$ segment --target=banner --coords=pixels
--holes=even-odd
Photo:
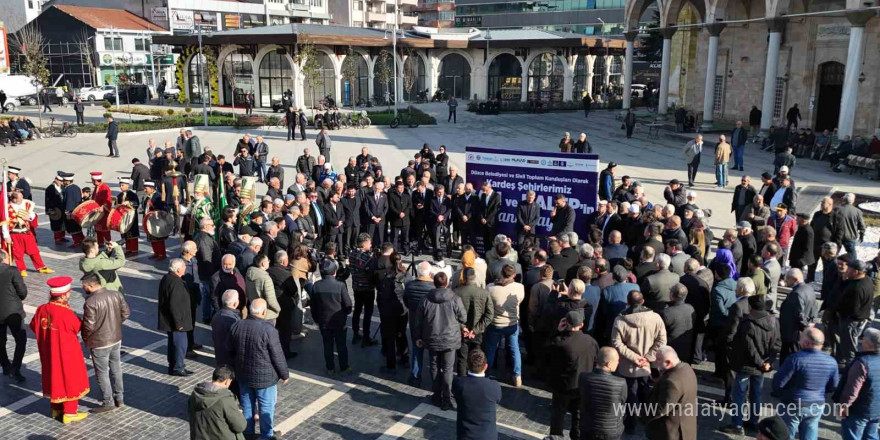
[[[9,73],[10,63],[9,59],[8,46],[8,37],[6,28],[0,25],[0,73]]]
[[[516,242],[516,214],[519,201],[524,200],[529,189],[536,193],[536,202],[541,208],[539,225],[535,233],[540,236],[548,236],[551,227],[550,218],[557,194],[565,195],[576,216],[574,231],[584,240],[590,231],[585,217],[594,211],[597,204],[599,158],[598,154],[583,154],[510,150],[467,146],[466,154],[467,181],[474,184],[475,191],[480,191],[483,183],[487,181],[502,198],[502,205],[499,221],[498,233],[503,233]]]

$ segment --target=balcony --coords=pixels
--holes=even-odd
[[[418,0],[398,0],[399,5],[404,6],[417,6],[419,2]]]
[[[387,15],[385,12],[365,11],[364,15],[366,16],[364,21],[371,22],[380,22],[384,23],[387,22]]]
[[[418,15],[413,14],[398,13],[398,23],[401,25],[418,25]]]

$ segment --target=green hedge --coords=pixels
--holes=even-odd
[[[368,114],[372,125],[390,125],[391,121],[393,118],[393,110],[384,110],[380,111],[369,111]],[[399,109],[398,113],[409,111],[413,114],[420,125],[436,125],[437,123],[436,118],[415,107],[411,107],[408,109]]]
[[[142,131],[200,126],[204,123],[200,114],[188,117],[180,116],[175,116],[170,118],[158,119],[154,119],[134,120],[130,122],[123,118],[116,118],[120,132],[138,132]],[[208,126],[236,126],[236,119],[228,116],[208,115]],[[107,123],[94,123],[78,127],[79,132],[84,133],[104,133],[107,129]]]
[[[582,103],[578,101],[564,101],[562,102],[543,102],[543,111],[548,112],[574,111],[578,111],[583,109]],[[529,109],[529,102],[513,101],[501,101],[501,112],[527,112]],[[622,108],[622,101],[612,99],[608,102],[599,104],[594,102],[590,108],[594,110],[601,109],[618,109]],[[485,101],[471,100],[467,106],[467,111],[472,112],[477,112],[478,106]]]

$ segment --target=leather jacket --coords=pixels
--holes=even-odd
[[[101,348],[113,345],[121,341],[122,337],[122,323],[130,316],[130,309],[122,293],[102,288],[90,294],[85,301],[83,308],[82,337],[87,348]]]

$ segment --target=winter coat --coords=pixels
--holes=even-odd
[[[466,312],[465,326],[478,335],[482,334],[492,322],[494,314],[494,307],[489,292],[483,288],[481,288],[474,284],[461,286],[455,289],[455,293],[461,300]]]
[[[107,347],[122,341],[122,324],[130,316],[130,308],[122,294],[116,291],[112,291],[104,288],[87,295],[83,306],[82,337],[85,346],[90,349]]]
[[[617,349],[620,354],[620,361],[617,372],[624,377],[646,377],[650,375],[650,366],[639,367],[635,363],[641,356],[652,363],[656,358],[657,349],[666,344],[667,338],[665,326],[661,317],[647,307],[641,306],[635,306],[626,310],[614,320],[611,337],[611,345]]]
[[[701,333],[705,332],[708,322],[708,317],[710,312],[711,294],[711,289],[709,285],[698,277],[694,275],[686,274],[680,278],[680,282],[687,288],[688,293],[685,302],[693,307],[694,311],[694,319],[693,323],[695,332]]]
[[[651,440],[697,440],[697,417],[699,413],[699,408],[697,402],[697,381],[695,373],[689,364],[682,362],[662,374],[650,393],[646,402],[649,412],[645,420],[645,433],[647,438]],[[650,408],[656,408],[656,412],[651,412]]]
[[[333,277],[328,277],[307,286],[313,319],[320,329],[327,329],[340,330],[345,328],[347,316],[352,310],[352,302],[346,284]]]
[[[240,384],[257,389],[267,388],[274,385],[280,380],[285,380],[289,378],[288,368],[277,330],[269,321],[250,315],[248,318],[237,322],[231,327],[230,333],[232,353],[235,363],[235,369],[236,377]]]
[[[776,317],[764,310],[755,310],[743,318],[738,327],[728,354],[730,358],[730,366],[733,371],[750,375],[763,375],[763,365],[767,363],[772,365],[781,347],[781,341],[779,327]]]
[[[254,288],[257,298],[261,298],[267,301],[267,307],[265,319],[271,321],[277,318],[281,308],[278,302],[273,281],[268,272],[262,269],[252,266],[247,271],[246,279],[254,284]]]
[[[692,346],[695,324],[694,320],[695,312],[693,306],[682,301],[681,302],[673,303],[659,313],[664,322],[667,334],[668,345],[674,348],[678,354],[680,358],[686,361],[692,359]]]
[[[603,435],[609,439],[621,438],[624,428],[623,423],[624,413],[614,410],[626,403],[627,397],[627,383],[625,379],[612,373],[597,368],[591,372],[581,373],[578,382],[580,393],[580,428],[582,433],[593,433],[595,439]]]
[[[232,354],[234,351],[231,345],[230,332],[232,326],[236,323],[241,320],[241,314],[238,309],[234,310],[224,307],[212,317],[211,323],[212,339],[214,343],[215,359],[215,365],[220,366],[225,365],[232,366],[234,361]]]
[[[712,290],[711,299],[712,297],[709,322],[709,326],[720,326],[726,319],[728,315],[728,309],[736,300],[736,292],[735,294],[736,282],[731,278],[727,278],[718,282]]]
[[[815,293],[810,285],[805,283],[800,283],[795,286],[782,303],[779,309],[779,319],[780,333],[782,342],[791,343],[796,343],[800,338],[800,333],[805,329],[816,319],[818,314]]]
[[[548,363],[548,384],[553,392],[564,393],[578,389],[579,374],[591,371],[598,357],[599,347],[596,341],[591,336],[579,331],[575,332],[569,331],[558,335],[549,342],[546,351],[546,359]]]
[[[835,220],[836,232],[834,241],[838,243],[849,240],[856,240],[863,237],[866,229],[865,223],[860,210],[852,205],[848,204],[838,207],[836,210]]]
[[[423,340],[423,347],[431,351],[457,350],[461,345],[461,329],[467,319],[467,315],[461,300],[450,288],[440,288],[430,291],[415,312],[412,331],[414,340]]]
[[[28,291],[27,287],[19,271],[13,266],[0,262],[0,322],[5,321],[10,315],[20,315],[23,319],[25,315],[23,304],[23,300],[27,297]]]
[[[247,424],[234,395],[229,389],[218,386],[212,382],[208,381],[197,384],[189,398],[188,405],[188,417],[190,428],[190,440],[239,440],[244,439],[243,433]]]
[[[191,297],[189,292],[183,279],[175,274],[171,273],[166,273],[160,281],[158,292],[158,329],[165,332],[185,331],[189,331],[193,330],[194,325],[191,313]]]
[[[680,277],[666,269],[662,269],[644,278],[640,284],[640,286],[645,298],[645,305],[658,313],[665,308],[670,299],[670,291],[673,286],[679,282]]]

